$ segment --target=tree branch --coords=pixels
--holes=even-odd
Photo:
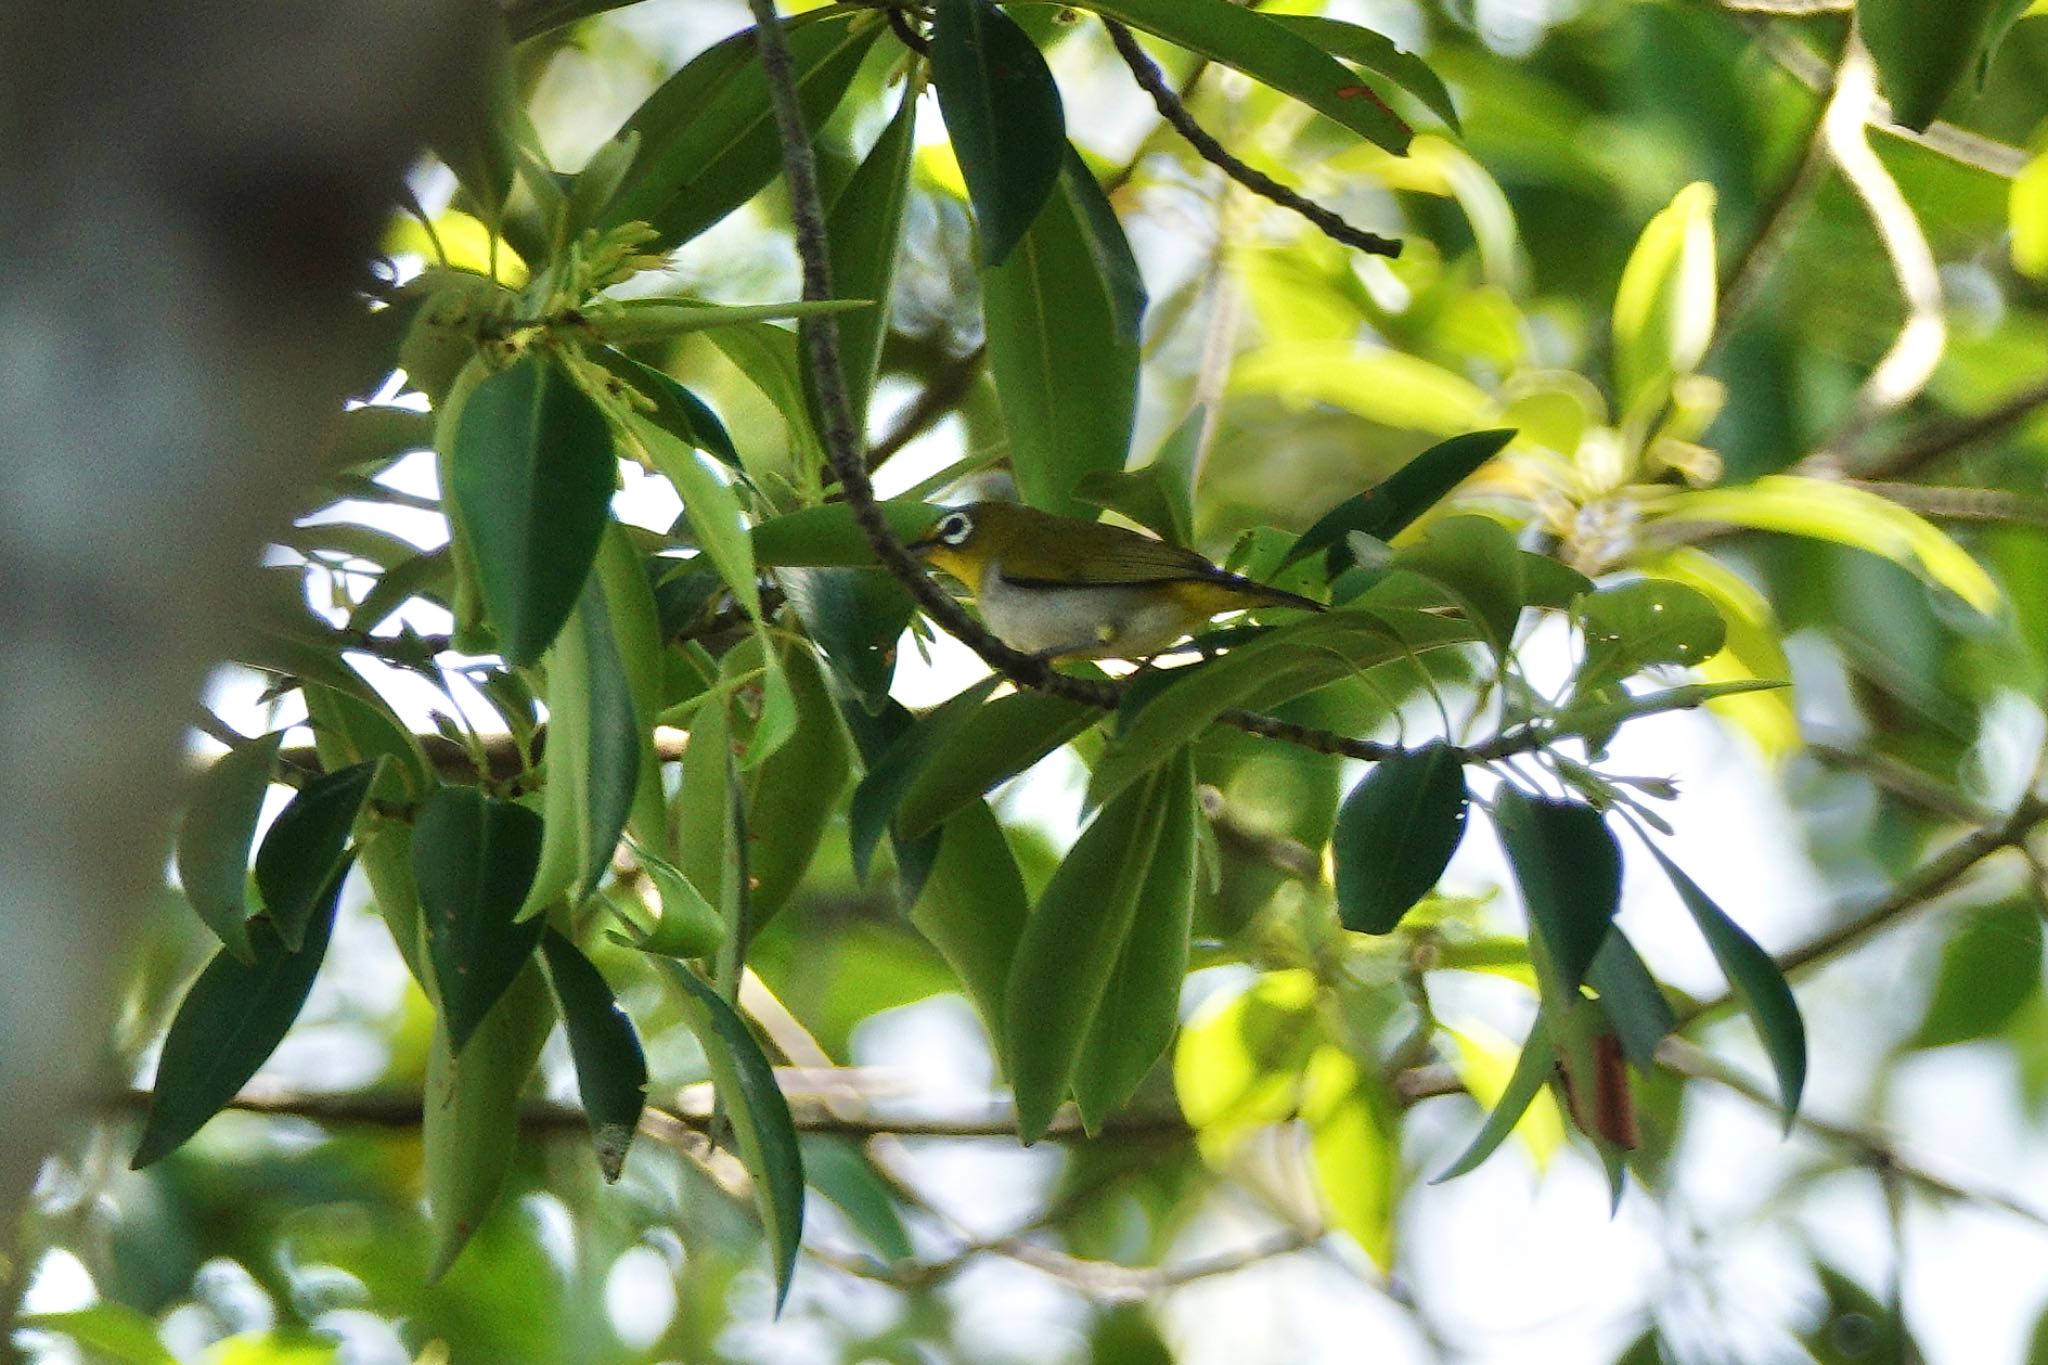
[[[1300,215],[1333,240],[1371,254],[1398,258],[1403,243],[1353,226],[1337,214],[1238,159],[1196,122],[1163,74],[1124,24],[1105,17],[1102,22],[1137,83],[1149,94],[1160,114],[1201,156],[1250,191]]]

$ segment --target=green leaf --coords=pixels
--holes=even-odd
[[[1995,612],[2001,593],[1987,572],[1944,532],[1915,513],[1871,491],[1834,480],[1770,474],[1744,486],[1682,491],[1667,494],[1650,508],[1668,522],[1724,524],[1802,536],[1860,549],[1902,565],[1954,594],[1982,615]]]
[[[739,499],[731,487],[707,466],[697,451],[652,422],[636,417],[629,420],[630,429],[646,450],[654,466],[671,481],[682,501],[684,514],[697,541],[748,614],[759,617],[760,607],[752,544]]]
[[[289,949],[266,916],[259,916],[248,923],[254,961],[242,963],[224,949],[216,954],[185,994],[167,1032],[155,1079],[149,1110],[130,1167],[139,1170],[179,1147],[232,1099],[270,1056],[298,1016],[324,957],[347,864],[333,873],[306,927],[302,948]]]
[[[1624,270],[1614,303],[1613,328],[1616,385],[1620,410],[1634,420],[1649,422],[1668,397],[1672,381],[1699,368],[1714,334],[1717,290],[1713,213],[1716,195],[1711,184],[1696,182],[1684,188],[1645,227]]]
[[[1384,426],[1445,437],[1476,433],[1472,429],[1493,417],[1494,403],[1489,394],[1458,372],[1430,360],[1395,349],[1361,349],[1354,340],[1270,341],[1242,357],[1231,370],[1232,394],[1270,394],[1299,407],[1319,401]]]
[[[907,1262],[915,1256],[907,1228],[889,1188],[858,1141],[807,1134],[800,1142],[802,1161],[810,1187],[836,1206],[885,1263]]]
[[[1340,920],[1347,929],[1376,935],[1392,932],[1406,912],[1434,887],[1462,838],[1468,810],[1468,792],[1462,764],[1446,743],[1438,741],[1379,762],[1342,802],[1333,836],[1334,888]]]
[[[102,1357],[127,1365],[178,1365],[177,1359],[164,1344],[154,1321],[138,1310],[113,1300],[104,1300],[85,1308],[63,1312],[31,1313],[18,1316],[14,1324],[17,1328],[68,1336],[95,1357]]]
[[[1065,149],[1065,121],[1059,91],[1036,46],[1017,24],[988,0],[937,0],[930,40],[930,66],[941,109],[980,227],[983,264],[999,265],[1033,224],[1059,175]]]
[[[751,540],[757,564],[794,567],[879,567],[851,507],[842,502],[806,508],[767,520],[754,527]],[[928,529],[938,514],[938,508],[917,498],[885,500],[878,505],[899,540],[909,541]]]
[[[1077,497],[1121,513],[1172,543],[1185,546],[1191,542],[1193,522],[1192,490],[1206,412],[1198,406],[1169,434],[1151,460],[1135,470],[1094,470],[1075,485]]]
[[[608,1183],[617,1181],[644,1106],[648,1075],[644,1054],[635,1029],[600,972],[571,941],[549,928],[541,937],[545,973],[565,1028],[577,1077],[579,1097],[590,1125],[600,1170]]]
[[[1220,0],[1086,0],[1078,6],[1142,29],[1203,57],[1231,66],[1257,81],[1296,98],[1391,153],[1405,154],[1412,131],[1345,67],[1308,40],[1261,13]]]
[[[1069,151],[1055,188],[1013,252],[981,273],[989,360],[1009,437],[1011,465],[1025,503],[1062,515],[1089,517],[1093,511],[1075,493],[1090,472],[1121,470],[1128,455],[1138,396],[1139,350],[1135,317],[1142,309],[1142,287],[1128,245],[1095,180],[1077,155]]]
[[[288,948],[296,952],[303,942],[308,926],[331,891],[331,883],[346,861],[345,853],[357,817],[370,793],[377,770],[376,763],[361,763],[311,779],[282,811],[266,833],[255,860],[255,880],[273,927]]]
[[[634,939],[634,945],[648,952],[681,958],[699,958],[711,955],[726,938],[726,925],[718,909],[681,869],[639,846],[634,853],[656,887],[661,903],[660,919],[652,930]]]
[[[1726,626],[1712,602],[1697,590],[1667,579],[1642,579],[1593,592],[1579,600],[1576,614],[1586,647],[1575,684],[1575,693],[1586,696],[1643,669],[1657,665],[1695,666],[1718,653],[1726,641]]]
[[[1430,1184],[1439,1184],[1475,1170],[1508,1138],[1555,1071],[1558,1059],[1547,1014],[1539,1014],[1503,1093],[1466,1149],[1449,1167],[1431,1179]]]
[[[285,734],[280,730],[236,746],[216,760],[196,784],[177,837],[176,860],[179,881],[195,911],[234,956],[245,963],[253,963],[254,955],[246,925],[249,858],[256,826]]]
[[[2019,897],[1966,911],[1943,951],[1936,983],[1919,1027],[1908,1047],[1935,1048],[1991,1036],[2005,1027],[2042,988],[2042,938],[2041,909],[2030,898]]]
[[[520,1144],[519,1098],[555,1019],[539,970],[531,964],[520,972],[501,1002],[482,1021],[458,1057],[449,1042],[444,1019],[437,1020],[429,1050],[422,1142],[426,1195],[432,1239],[427,1270],[429,1284],[441,1279],[494,1205]]]
[[[787,568],[776,575],[787,600],[832,669],[871,714],[882,706],[893,682],[898,643],[916,609],[913,599],[893,578],[871,569],[811,569]]]
[[[733,818],[729,787],[732,753],[728,695],[715,691],[695,708],[688,727],[689,741],[682,760],[680,785],[675,800],[676,868],[686,882],[714,907],[725,903],[723,882],[727,827]]]
[[[1721,683],[1688,684],[1641,694],[1623,695],[1608,701],[1602,693],[1601,699],[1575,703],[1552,716],[1549,728],[1552,735],[1609,735],[1623,722],[1643,716],[1696,708],[1718,698],[1782,689],[1789,683],[1763,680],[1740,680]]]
[[[1339,1047],[1326,1045],[1315,1050],[1307,1064],[1301,1110],[1310,1132],[1310,1147],[1317,1183],[1334,1226],[1351,1236],[1378,1268],[1389,1270],[1394,1262],[1395,1215],[1398,1211],[1402,1169],[1397,1116],[1382,1087]]]
[[[603,218],[607,228],[635,220],[649,221],[659,234],[647,250],[666,251],[700,234],[766,187],[780,169],[779,141],[753,29],[726,38],[698,56],[653,92],[620,130],[640,134],[640,151]],[[881,28],[876,16],[826,12],[794,19],[785,26],[806,126],[815,130],[840,101]]]
[[[1754,1025],[1776,1074],[1787,1132],[1796,1116],[1807,1068],[1805,1028],[1796,1001],[1783,975],[1771,957],[1656,845],[1646,842],[1693,918],[1740,1005]]]
[[[1331,578],[1356,561],[1346,543],[1348,534],[1358,531],[1380,541],[1389,541],[1506,447],[1516,433],[1510,430],[1486,430],[1453,437],[1423,451],[1380,484],[1338,504],[1308,529],[1287,552],[1282,567],[1323,550],[1329,550]]]
[[[898,736],[878,759],[868,764],[868,771],[854,791],[848,817],[852,856],[856,878],[865,883],[874,849],[895,820],[900,803],[927,763],[950,748],[955,734],[1002,680],[992,674],[919,717],[913,726]]]
[[[1577,998],[1577,991],[1609,931],[1619,900],[1621,866],[1618,848],[1599,811],[1580,802],[1528,795],[1504,785],[1495,800],[1494,821],[1520,887],[1534,938],[1544,949],[1551,977],[1544,984],[1544,996],[1560,1005]]]
[[[1173,778],[1167,770],[1124,793],[1100,810],[1062,861],[1032,909],[1019,942],[1005,996],[1006,1061],[1014,1094],[1019,1133],[1027,1144],[1043,1136],[1074,1079],[1094,1015],[1103,1002],[1130,931],[1172,803]]]
[[[1523,577],[1528,605],[1562,611],[1571,609],[1579,598],[1595,590],[1594,582],[1584,574],[1547,555],[1522,550]]]
[[[1419,57],[1402,49],[1384,35],[1358,25],[1323,16],[1268,13],[1269,18],[1337,58],[1389,78],[1425,105],[1455,131],[1462,131],[1457,112],[1439,76]]]
[[[644,417],[688,446],[706,452],[737,473],[741,468],[741,459],[723,422],[709,405],[667,373],[607,347],[593,349],[591,356],[654,405]]]
[[[1198,808],[1192,751],[1185,751],[1161,772],[1155,800],[1163,806],[1156,843],[1134,902],[1129,926],[1091,1019],[1074,1072],[1072,1088],[1085,1130],[1098,1133],[1105,1119],[1128,1100],[1172,1041],[1187,967],[1195,885]]]
[[[758,929],[791,897],[810,865],[849,778],[852,758],[828,686],[813,653],[797,644],[782,650],[783,669],[795,710],[795,728],[787,740],[747,774],[752,926]]]
[[[368,700],[351,693],[316,685],[302,689],[320,763],[331,772],[354,764],[373,763],[387,756],[395,761],[379,765],[369,793],[373,800],[409,803],[423,797],[437,781],[416,735],[399,722],[387,703],[373,693]]]
[[[901,797],[894,822],[903,838],[913,839],[942,824],[1002,782],[1025,771],[1092,725],[1102,715],[1096,708],[1035,692],[1019,692],[995,699],[966,716],[914,775]]]
[[[1923,132],[1935,119],[1952,91],[1987,58],[2027,7],[2027,0],[1954,0],[1932,5],[1920,0],[1856,0],[1857,25],[1877,67],[1881,87],[1892,108],[1893,121],[1907,128]]]
[[[847,297],[871,300],[875,306],[839,317],[836,328],[850,406],[857,425],[864,429],[869,401],[890,323],[889,305],[900,248],[903,216],[915,146],[915,124],[922,82],[914,76],[905,82],[898,111],[832,204],[828,215],[827,237],[831,250],[831,276],[836,291]],[[826,429],[821,414],[814,412],[813,419],[819,431]],[[811,371],[807,365],[803,372],[808,383]]]
[[[788,1108],[770,1065],[746,1024],[729,1003],[688,967],[657,957],[657,968],[680,988],[684,1019],[701,1043],[718,1094],[731,1121],[741,1160],[752,1178],[755,1202],[770,1244],[776,1276],[778,1313],[786,1297],[801,1237],[805,1183],[801,1154]]]
[[[1504,660],[1513,643],[1514,631],[1526,599],[1522,558],[1512,533],[1498,522],[1483,516],[1459,515],[1432,522],[1422,540],[1401,550],[1395,560],[1396,566],[1421,575],[1443,587],[1469,618],[1482,625],[1493,653]]]
[[[1418,612],[1371,613],[1347,608],[1273,630],[1215,660],[1172,671],[1169,680],[1125,724],[1096,763],[1090,787],[1091,801],[1105,803],[1211,725],[1224,711],[1254,701],[1269,707],[1347,676],[1436,647],[1472,640],[1473,628],[1467,623]]]
[[[612,346],[639,346],[670,341],[697,332],[755,322],[816,318],[822,316],[875,311],[876,301],[861,297],[848,297],[749,305],[729,305],[664,298],[641,298],[610,301],[592,306],[584,312],[585,321]]]
[[[532,957],[542,926],[540,919],[517,920],[538,863],[542,837],[542,819],[522,805],[487,797],[476,787],[442,787],[424,803],[415,821],[412,848],[413,873],[424,915],[427,946],[452,1053],[460,1055],[469,1038]]]
[[[1624,933],[1617,926],[1608,933],[1588,970],[1586,981],[1599,996],[1599,1008],[1620,1041],[1626,1058],[1640,1071],[1647,1074],[1654,1068],[1657,1045],[1676,1027],[1676,1017],[1660,986]]]
[[[923,881],[909,915],[912,923],[948,963],[981,1016],[997,1056],[1007,1055],[1005,996],[1018,945],[1030,912],[1021,872],[1000,824],[984,802],[976,801],[952,816],[939,831],[936,857]]]
[[[454,436],[448,496],[452,516],[461,523],[473,553],[483,602],[508,665],[535,664],[574,608],[596,554],[617,478],[616,453],[605,417],[561,367],[531,353],[478,385],[461,408]]]

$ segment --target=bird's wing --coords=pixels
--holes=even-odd
[[[999,569],[1005,581],[1022,586],[1078,586],[1220,579],[1224,572],[1193,551],[1114,526],[1099,524],[1063,526],[1056,542],[1022,554],[1005,555]]]

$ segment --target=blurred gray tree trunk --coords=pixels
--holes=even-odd
[[[364,381],[363,311],[352,295],[406,162],[466,98],[477,11],[462,0],[104,0],[100,3],[0,5],[0,534],[0,1097],[0,1212],[10,1229],[38,1164],[93,1073],[135,940],[135,909],[161,877],[169,820],[180,798],[181,730],[249,595],[259,543],[285,523],[316,473],[314,445],[351,386]]]

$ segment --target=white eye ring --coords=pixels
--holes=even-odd
[[[973,532],[973,521],[965,512],[957,511],[949,514],[940,521],[935,529],[936,538],[943,543],[955,547],[963,545]]]

